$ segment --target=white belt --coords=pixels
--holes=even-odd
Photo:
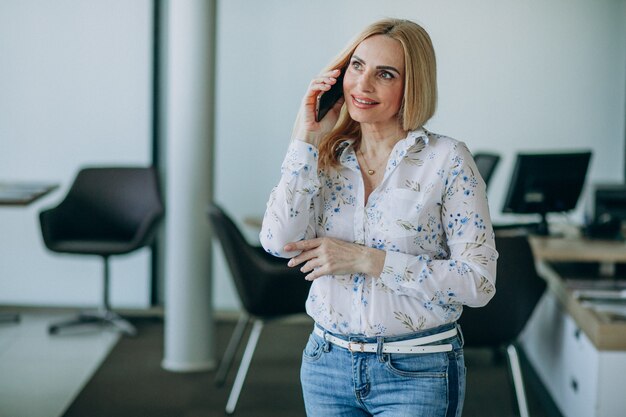
[[[453,348],[451,344],[447,344],[428,346],[422,346],[424,345],[449,338],[457,335],[457,328],[431,335],[412,339],[393,342],[384,342],[382,349],[383,353],[421,354],[426,353],[450,352]],[[352,352],[374,353],[378,352],[378,343],[364,343],[347,341],[324,332],[321,328],[315,326],[314,333],[329,342]]]

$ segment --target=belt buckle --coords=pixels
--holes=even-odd
[[[363,353],[364,351],[364,343],[356,342],[349,342],[348,345],[348,350],[352,352],[359,352]],[[357,350],[353,348],[353,346],[358,346]]]

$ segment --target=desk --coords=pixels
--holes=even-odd
[[[565,310],[575,321],[590,339],[594,346],[600,350],[613,350],[626,351],[626,321],[620,321],[612,320],[609,315],[598,312],[585,307],[573,295],[573,290],[566,287],[563,279],[555,269],[553,263],[558,262],[574,262],[578,263],[591,262],[600,262],[598,277],[610,276],[615,263],[626,263],[626,243],[617,241],[601,241],[576,238],[566,238],[560,239],[541,237],[530,237],[530,243],[537,261],[538,273],[547,281],[549,288],[563,306]]]
[[[531,236],[529,240],[536,257],[542,261],[561,262],[603,262],[626,263],[626,243],[621,241],[598,240],[583,238],[575,236],[559,238]]]
[[[26,206],[49,193],[58,187],[58,184],[27,182],[0,182],[0,206]],[[19,315],[14,313],[0,313],[0,323],[5,322],[15,322],[19,321]]]
[[[58,184],[26,182],[0,182],[0,205],[7,206],[25,206],[31,203],[49,193],[58,187]]]
[[[569,417],[613,417],[623,415],[626,405],[626,396],[623,391],[624,376],[626,372],[626,320],[611,320],[607,315],[585,308],[565,284],[565,277],[557,272],[560,263],[587,264],[591,262],[600,263],[599,277],[616,270],[610,266],[619,263],[626,263],[626,244],[622,242],[589,240],[578,237],[561,238],[541,237],[530,237],[529,240],[535,256],[538,272],[547,281],[549,289],[538,305],[521,338],[521,342],[530,361],[563,414]]]

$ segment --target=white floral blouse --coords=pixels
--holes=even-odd
[[[387,251],[381,276],[360,274],[323,276],[313,281],[306,305],[308,314],[321,326],[334,333],[373,336],[399,335],[438,326],[459,319],[463,306],[484,306],[494,294],[497,256],[484,183],[469,151],[464,143],[419,128],[397,143],[392,151],[381,183],[369,196],[368,202],[364,205],[364,185],[352,140],[346,140],[341,145],[340,166],[327,172],[318,171],[318,150],[313,146],[297,139],[291,143],[282,167],[281,180],[271,193],[260,234],[261,243],[268,252],[276,256],[289,258],[297,254],[283,251],[285,243],[311,238],[327,236]]]

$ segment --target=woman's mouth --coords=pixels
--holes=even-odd
[[[367,98],[361,97],[352,96],[353,102],[357,107],[362,108],[367,108],[375,105],[380,103],[373,100]]]

